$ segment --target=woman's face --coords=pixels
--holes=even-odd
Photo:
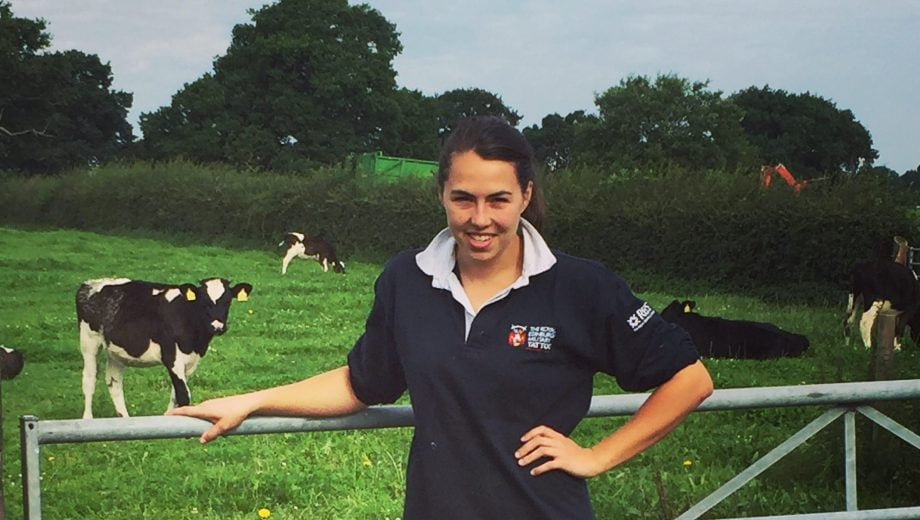
[[[453,154],[449,173],[440,195],[441,202],[445,209],[450,230],[457,244],[457,258],[462,263],[469,261],[480,262],[484,264],[517,261],[518,241],[517,231],[521,215],[531,200],[532,182],[523,191],[518,182],[514,163],[498,160],[485,160],[472,150]]]

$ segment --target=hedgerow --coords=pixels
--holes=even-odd
[[[891,254],[893,235],[919,240],[915,208],[883,182],[873,178],[848,178],[810,185],[797,195],[785,186],[760,187],[756,176],[722,172],[695,173],[667,172],[610,172],[580,169],[554,173],[543,180],[550,216],[545,234],[552,246],[569,253],[597,259],[620,271],[653,273],[657,279],[693,279],[728,287],[786,295],[791,287],[811,293],[841,288],[856,262]],[[445,222],[433,180],[411,178],[382,181],[343,165],[296,173],[245,172],[222,166],[177,161],[164,163],[132,163],[112,164],[53,177],[0,177],[0,223],[73,228],[94,231],[137,231],[262,247],[275,245],[284,231],[296,230],[325,236],[337,245],[341,256],[379,260],[405,248],[422,247]]]

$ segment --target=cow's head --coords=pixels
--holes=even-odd
[[[661,316],[668,321],[680,321],[681,315],[691,313],[693,312],[696,306],[696,302],[691,300],[679,301],[675,299],[669,304],[664,309],[661,313]]]
[[[0,345],[0,379],[12,379],[18,375],[21,371],[24,363],[23,356],[19,351]]]
[[[248,296],[252,291],[252,285],[244,282],[231,286],[229,280],[218,278],[202,279],[197,286],[192,284],[184,284],[178,287],[184,299],[197,305],[199,309],[203,310],[206,317],[207,324],[211,332],[216,335],[220,335],[227,331],[227,320],[231,303],[235,299],[239,301],[248,301]]]
[[[673,321],[679,314],[683,312],[681,307],[681,303],[675,299],[662,310],[660,314],[665,320],[669,321]]]
[[[691,300],[685,300],[681,302],[682,312],[687,313],[693,313],[697,305],[695,301]]]

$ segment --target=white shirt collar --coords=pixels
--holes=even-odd
[[[456,278],[453,272],[456,263],[455,250],[456,242],[451,233],[449,228],[445,228],[436,235],[425,249],[416,255],[416,262],[419,268],[426,274],[433,277],[432,284],[434,288],[450,290],[450,281],[452,277]],[[556,262],[556,258],[540,234],[533,225],[522,218],[520,222],[524,248],[523,263],[521,276],[511,285],[510,290],[528,285],[530,277],[549,270]]]

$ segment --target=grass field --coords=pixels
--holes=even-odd
[[[3,382],[3,488],[8,518],[22,518],[18,417],[29,413],[43,419],[79,418],[82,414],[81,367],[74,304],[75,290],[84,279],[117,276],[159,281],[192,282],[213,275],[251,283],[255,288],[249,302],[233,304],[227,335],[216,338],[190,383],[193,401],[292,381],[341,365],[363,326],[380,265],[346,259],[348,274],[323,273],[317,262],[293,261],[286,277],[280,274],[280,251],[234,249],[137,237],[112,236],[75,231],[0,229],[0,343],[23,350],[27,366],[17,379]],[[260,508],[270,509],[272,518],[393,519],[401,516],[405,464],[411,429],[395,429],[228,437],[203,447],[195,440],[132,441],[43,446],[41,464],[43,517],[47,519],[256,519]],[[664,441],[628,463],[590,482],[598,519],[668,519],[694,504],[820,413],[816,408],[696,413]],[[755,298],[687,285],[666,291],[635,290],[659,310],[674,298],[698,300],[700,313],[771,322],[809,337],[812,347],[802,358],[767,361],[707,360],[718,389],[867,380],[870,355],[860,348],[844,348],[840,330],[844,294],[837,305],[768,304]],[[710,512],[709,518],[843,510],[842,424],[833,425]],[[860,426],[860,508],[916,505],[920,480],[920,454],[897,440],[867,447]],[[125,396],[132,415],[160,415],[168,402],[170,386],[163,368],[127,369]],[[623,418],[585,419],[573,436],[582,443],[592,443],[622,423]],[[910,346],[898,354],[896,378],[915,378],[920,374],[920,348]],[[916,402],[884,407],[883,411],[915,430],[920,429],[920,412]],[[115,415],[101,376],[93,404],[97,418]],[[598,375],[596,394],[620,393],[614,381]]]

